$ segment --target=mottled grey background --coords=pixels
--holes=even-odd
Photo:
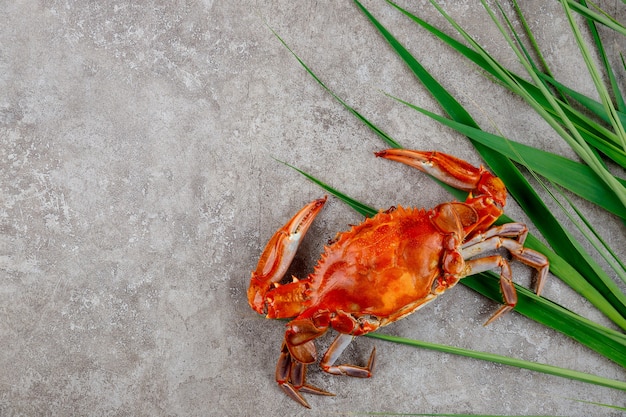
[[[407,147],[449,151],[476,164],[481,163],[466,139],[384,97],[385,91],[437,112],[439,108],[351,2],[287,1],[122,1],[21,0],[0,2],[0,415],[187,416],[200,415],[352,415],[359,412],[596,415],[618,415],[613,411],[573,399],[625,406],[623,392],[435,352],[361,338],[346,351],[345,360],[362,363],[376,344],[379,364],[371,381],[332,377],[311,366],[310,382],[338,394],[334,398],[308,396],[313,409],[308,412],[287,398],[272,381],[284,323],[261,318],[248,307],[245,295],[249,276],[269,235],[303,204],[325,193],[273,157],[297,165],[368,204],[382,208],[397,204],[429,207],[450,198],[423,174],[372,156],[385,145],[322,90],[278,41],[264,22],[273,27],[331,88]],[[624,380],[624,370],[563,336],[512,313],[485,328],[481,325],[498,306],[460,286],[420,312],[383,330],[390,334],[514,356]],[[571,152],[531,110],[380,0],[365,3],[470,111],[485,129],[504,133],[512,139],[570,156]],[[558,2],[534,0],[522,4],[549,62],[562,81],[594,96]],[[305,276],[325,242],[360,217],[332,197],[308,236],[294,270]],[[477,1],[441,2],[490,52],[517,70],[519,66]],[[593,308],[556,279],[548,281],[544,295],[592,319],[607,323]],[[625,231],[620,222],[583,203],[582,208],[624,258]],[[400,2],[431,22],[446,26],[427,1]],[[625,43],[603,30],[611,59],[616,63]],[[625,6],[616,0],[600,3],[624,22]],[[530,271],[518,266],[519,283],[528,283]],[[524,221],[514,203],[507,213]]]

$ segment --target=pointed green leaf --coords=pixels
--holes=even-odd
[[[595,12],[573,0],[567,0],[567,4],[574,10],[583,16],[596,22],[604,25],[608,27],[625,36],[626,36],[626,28],[616,20],[612,18],[605,14],[602,14]],[[559,1],[563,2],[562,0]]]
[[[526,361],[505,356],[461,348],[427,342],[383,334],[376,332],[366,335],[372,338],[404,344],[415,347],[464,356],[480,360],[488,361],[544,373],[561,377],[580,381],[621,390],[626,390],[626,382],[614,380],[576,371],[530,361]]]
[[[463,134],[495,150],[569,190],[587,200],[598,205],[608,211],[626,219],[626,209],[608,188],[604,182],[599,180],[594,172],[587,166],[558,155],[510,140],[506,138],[459,123],[441,116],[402,100],[394,98],[402,103]],[[626,186],[626,180],[616,179]]]
[[[623,112],[626,111],[626,105],[617,83],[616,78],[605,52],[605,49],[599,35],[598,31],[594,22],[591,18],[587,19],[588,26],[592,34],[598,52],[600,56],[606,73],[607,73],[616,103],[619,111]],[[581,0],[580,2],[582,6],[587,7],[586,0]]]

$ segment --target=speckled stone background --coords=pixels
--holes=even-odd
[[[384,97],[385,91],[437,112],[439,108],[351,2],[164,0],[134,1],[20,0],[0,2],[0,370],[0,416],[185,416],[353,415],[362,412],[417,413],[479,413],[513,415],[616,415],[620,412],[575,400],[626,406],[623,392],[465,358],[360,338],[344,353],[345,360],[362,364],[376,344],[379,358],[374,378],[365,381],[326,375],[313,365],[309,374],[311,382],[337,394],[333,397],[308,397],[313,408],[309,412],[287,398],[272,381],[284,323],[261,318],[249,308],[245,296],[250,272],[270,234],[305,203],[325,193],[274,158],[295,164],[370,205],[383,208],[396,204],[430,207],[450,197],[420,172],[373,157],[385,145],[318,86],[272,34],[266,22],[339,94],[406,147],[449,151],[478,165],[479,159],[466,139]],[[460,285],[418,313],[382,330],[390,334],[514,356],[624,380],[624,370],[565,337],[513,313],[484,328],[482,324],[498,306]],[[491,83],[479,72],[380,0],[365,3],[472,113],[485,130],[500,130],[512,139],[571,156],[563,142],[517,98]],[[583,65],[558,2],[533,0],[522,5],[559,80],[593,96],[593,85],[581,70]],[[307,237],[293,271],[305,276],[325,242],[360,217],[332,197]],[[489,51],[516,70],[522,70],[477,1],[441,1],[446,10],[468,28]],[[604,318],[557,279],[549,279],[544,295],[604,325]],[[625,230],[618,220],[582,203],[582,207],[624,259]],[[399,2],[431,22],[447,27],[428,1]],[[625,42],[604,29],[609,56],[616,64]],[[599,3],[624,21],[626,7],[616,0]],[[529,282],[530,271],[516,266],[520,284]],[[515,219],[525,219],[513,202],[506,211]],[[330,343],[330,336],[319,341],[322,349]]]

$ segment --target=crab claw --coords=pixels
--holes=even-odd
[[[248,300],[251,307],[263,315],[266,308],[266,293],[281,281],[292,261],[303,238],[317,215],[325,204],[327,197],[312,201],[305,206],[300,211],[272,236],[265,248],[261,256],[256,269],[252,274],[248,294]]]
[[[500,207],[504,207],[506,200],[506,189],[502,181],[482,167],[477,168],[465,161],[447,154],[434,151],[421,151],[401,149],[390,149],[374,153],[376,156],[391,160],[397,161],[416,168],[434,177],[455,188],[471,192],[474,197],[487,196],[497,203]]]

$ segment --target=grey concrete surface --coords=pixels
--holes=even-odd
[[[516,415],[620,415],[618,411],[575,400],[626,406],[623,392],[464,358],[359,337],[344,354],[345,361],[363,363],[374,345],[378,350],[377,370],[371,381],[329,376],[312,365],[309,381],[334,393],[336,397],[308,397],[313,410],[305,410],[286,397],[272,381],[284,323],[264,319],[249,308],[245,296],[250,273],[271,233],[304,204],[325,192],[273,158],[295,164],[370,205],[382,208],[397,204],[429,207],[450,198],[424,175],[372,156],[385,145],[322,90],[278,41],[264,22],[274,28],[333,89],[408,148],[446,150],[477,164],[481,162],[466,139],[391,101],[385,91],[435,111],[440,110],[351,2],[287,1],[119,1],[25,0],[0,2],[0,416],[202,416],[355,415],[361,413],[462,413]],[[624,370],[563,336],[513,313],[484,328],[481,324],[498,306],[460,285],[420,312],[382,330],[389,334],[503,354],[624,380]],[[383,2],[367,1],[368,6],[469,109],[484,129],[501,131],[513,139],[569,156],[572,152],[523,103],[498,87]],[[563,81],[593,96],[593,85],[581,72],[582,63],[557,2],[533,0],[523,4],[550,64]],[[360,217],[332,197],[303,245],[293,272],[305,276],[328,239]],[[440,2],[497,57],[520,68],[477,1]],[[556,278],[549,279],[544,295],[587,317],[605,324],[604,318]],[[622,256],[625,231],[618,221],[583,203],[582,208]],[[443,22],[427,1],[400,2],[433,23]],[[604,31],[612,60],[625,44]],[[624,21],[625,8],[618,0],[600,3]],[[530,271],[517,265],[518,282],[528,283]],[[514,218],[525,219],[513,202],[506,211]],[[330,343],[330,336],[319,341],[321,350]]]

